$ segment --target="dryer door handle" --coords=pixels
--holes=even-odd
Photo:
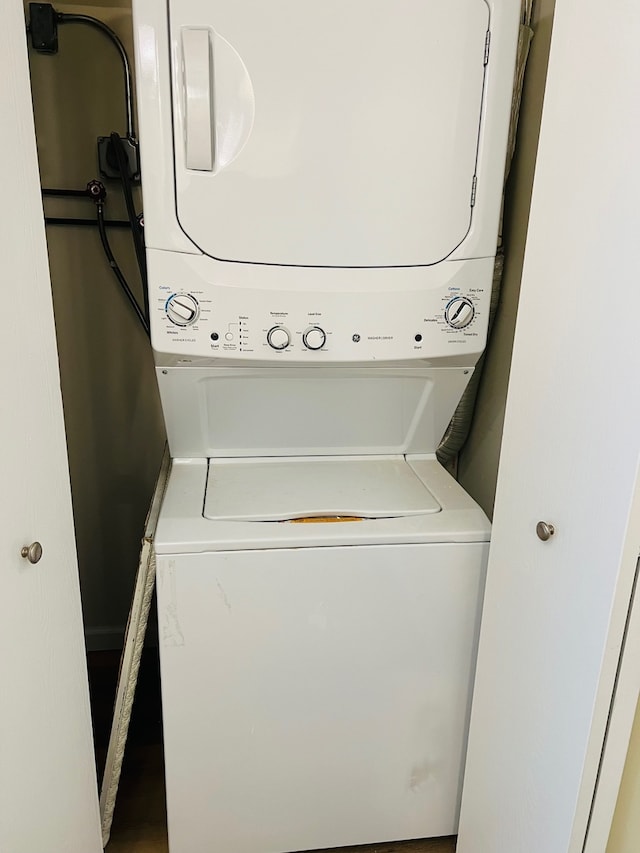
[[[212,61],[210,33],[208,29],[182,28],[182,35],[184,110],[185,150],[185,168],[200,171],[212,171],[214,162],[213,112],[212,101]]]

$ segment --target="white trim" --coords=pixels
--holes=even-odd
[[[146,522],[134,592],[121,660],[111,731],[100,795],[100,808],[103,846],[108,844],[118,789],[142,652],[145,644],[150,606],[155,585],[156,563],[153,542],[159,514],[170,468],[170,459],[166,448]]]

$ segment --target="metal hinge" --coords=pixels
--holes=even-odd
[[[491,32],[489,29],[486,34],[485,42],[484,55],[484,61],[483,63],[485,67],[488,64],[489,58],[491,38]]]
[[[471,202],[469,206],[474,207],[476,200],[477,178],[474,174],[472,181]]]

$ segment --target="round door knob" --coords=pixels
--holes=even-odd
[[[267,342],[274,350],[284,350],[290,344],[290,335],[288,330],[282,326],[274,326],[267,332]]]
[[[31,563],[34,564],[38,563],[42,556],[43,550],[41,544],[36,541],[28,546],[24,546],[21,550],[21,556],[26,559]]]
[[[165,305],[165,309],[168,319],[177,326],[187,326],[193,323],[198,319],[199,313],[199,306],[197,300],[189,294],[180,293],[170,296]]]
[[[303,343],[306,348],[312,350],[318,350],[322,348],[326,341],[326,335],[323,329],[317,326],[312,326],[303,333]]]
[[[547,542],[555,533],[555,527],[551,524],[540,520],[536,526],[536,532],[540,540]]]

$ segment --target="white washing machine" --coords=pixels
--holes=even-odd
[[[170,853],[278,853],[456,833],[490,524],[481,510],[437,462],[434,453],[484,347],[499,215],[520,0],[330,0],[307,2],[296,0],[133,0],[152,340],[173,463],[156,538]]]
[[[252,460],[178,460],[174,464],[158,533],[158,591],[168,815],[171,851],[296,851],[456,833],[490,524],[479,509],[430,455]],[[367,520],[311,523],[279,522],[299,512],[335,512],[336,505]]]

